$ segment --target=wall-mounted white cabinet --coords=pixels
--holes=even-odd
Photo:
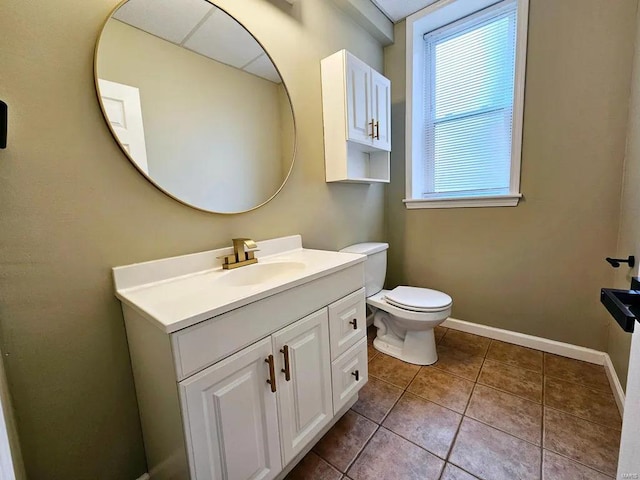
[[[321,67],[326,178],[327,182],[350,182],[359,183],[390,182],[391,122],[390,81],[365,63],[344,49],[322,60]]]

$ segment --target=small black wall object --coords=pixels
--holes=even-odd
[[[0,149],[5,149],[7,145],[7,135],[8,113],[8,108],[7,104],[0,100]]]

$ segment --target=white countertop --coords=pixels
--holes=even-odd
[[[232,248],[228,248],[114,268],[114,279],[117,298],[137,311],[167,333],[172,333],[210,318],[360,263],[367,258],[363,255],[302,248],[302,240],[300,235],[258,242],[259,252],[255,253],[260,263],[231,270],[223,270],[217,257],[230,254]],[[251,277],[253,267],[263,268],[265,264],[282,262],[296,266],[290,270],[254,284],[242,285],[230,280],[242,270],[241,277]]]

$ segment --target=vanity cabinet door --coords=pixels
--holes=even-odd
[[[220,480],[224,479],[243,480],[267,480],[273,478],[282,470],[276,393],[272,392],[271,385],[266,382],[270,377],[269,364],[265,361],[272,353],[271,339],[267,338],[181,382],[180,388],[186,439],[188,448],[192,480]]]
[[[273,335],[273,348],[277,358],[278,384],[278,399],[280,410],[280,425],[283,459],[286,466],[329,422],[333,416],[330,351],[329,346],[328,317],[326,308],[298,321]]]

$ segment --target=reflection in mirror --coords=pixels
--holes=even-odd
[[[203,210],[224,213],[233,213],[253,209],[271,199],[284,185],[293,164],[295,137],[295,126],[288,92],[276,68],[262,47],[245,28],[225,12],[204,0],[129,0],[121,5],[105,24],[96,52],[96,80],[103,111],[116,139],[138,169],[161,190],[180,201]]]

